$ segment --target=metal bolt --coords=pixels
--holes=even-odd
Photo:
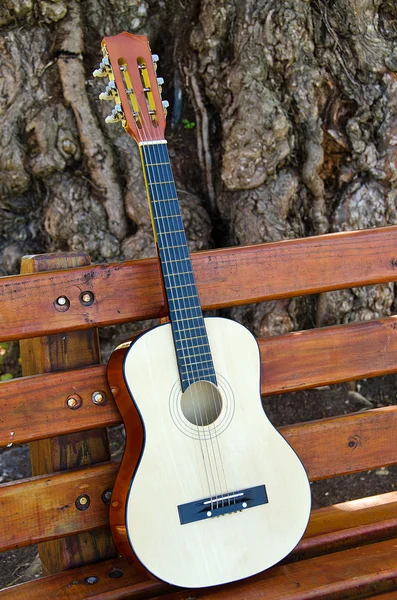
[[[90,503],[90,499],[88,495],[86,494],[82,494],[84,495],[81,495],[76,499],[75,504],[76,508],[81,511],[85,510],[89,507]]]
[[[99,582],[99,577],[95,576],[90,576],[84,579],[84,583],[91,585],[95,584]]]
[[[109,573],[108,572],[108,577],[113,578],[119,578],[123,577],[124,573],[121,569],[113,567]]]
[[[74,410],[78,409],[81,405],[82,404],[82,400],[80,396],[76,394],[69,396],[66,400],[66,404],[69,409]]]
[[[104,491],[101,496],[102,500],[105,504],[110,504],[110,502],[112,494],[112,489],[108,489]]]
[[[54,306],[58,311],[63,312],[68,310],[70,306],[70,302],[68,298],[65,296],[59,296],[54,302]]]
[[[92,395],[92,402],[96,405],[102,405],[106,403],[107,399],[106,394],[102,391],[95,391]]]
[[[80,294],[80,301],[83,305],[88,306],[92,305],[94,301],[94,294],[90,291],[85,291]]]

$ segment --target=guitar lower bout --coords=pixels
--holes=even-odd
[[[200,382],[183,393],[181,388],[170,324],[162,325],[142,335],[127,348],[116,349],[109,363],[109,383],[120,390],[115,399],[126,426],[126,448],[112,496],[110,515],[112,532],[120,553],[137,562],[155,578],[183,587],[205,587],[233,581],[253,575],[275,564],[292,551],[304,533],[310,513],[310,488],[306,473],[296,454],[268,420],[262,408],[259,385],[259,353],[256,341],[244,327],[233,321],[219,318],[206,318],[205,322],[218,384]]]

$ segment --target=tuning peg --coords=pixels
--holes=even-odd
[[[124,113],[122,109],[120,104],[117,104],[110,115],[109,116],[105,118],[105,122],[109,124],[110,123],[115,123],[125,118]]]
[[[159,56],[156,54],[152,54],[152,59],[153,63],[155,63],[159,61]]]
[[[104,77],[108,76],[111,71],[112,71],[108,57],[104,57],[102,60],[98,69],[94,70],[93,75],[93,76],[98,77]]]
[[[157,82],[160,93],[160,95],[162,91],[162,87],[164,83],[164,79],[161,77],[157,77]]]
[[[167,114],[167,110],[169,106],[169,102],[167,100],[163,100],[162,103],[163,108],[164,112],[165,117]]]
[[[115,83],[114,81],[110,81],[106,88],[105,92],[103,92],[99,95],[99,99],[102,100],[111,100],[115,98],[118,94],[117,88]]]

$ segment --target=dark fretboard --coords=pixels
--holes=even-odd
[[[141,154],[148,191],[164,284],[167,298],[176,354],[183,392],[193,381],[206,380],[216,384],[216,378],[205,325],[192,268],[191,261],[171,167],[166,142],[141,145]]]

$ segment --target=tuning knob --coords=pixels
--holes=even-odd
[[[94,70],[93,75],[93,76],[98,77],[104,77],[108,76],[111,71],[112,71],[109,60],[106,56],[102,60],[98,69]]]
[[[120,104],[117,104],[110,115],[109,116],[105,118],[105,122],[109,124],[110,123],[115,123],[125,118],[124,113],[122,109]]]
[[[155,63],[159,61],[159,56],[156,54],[152,54],[152,59],[153,63]]]
[[[105,92],[103,92],[99,95],[99,99],[102,100],[106,100],[106,101],[114,99],[118,94],[116,86],[114,81],[111,81],[107,86]]]
[[[167,110],[169,106],[169,102],[167,100],[163,100],[162,103],[163,108],[164,112],[165,117],[167,114]]]

